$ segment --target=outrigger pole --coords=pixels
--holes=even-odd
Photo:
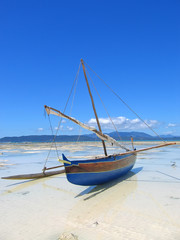
[[[90,88],[86,73],[84,63],[82,58],[81,61],[82,66],[84,74],[84,75],[88,89],[91,100],[92,105],[96,119],[100,134],[101,133],[102,133],[101,127],[99,121],[96,110],[92,94]],[[107,156],[107,152],[104,140],[102,140],[103,147],[105,156]]]

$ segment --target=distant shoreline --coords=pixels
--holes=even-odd
[[[50,135],[46,138],[47,137],[37,136],[31,136],[13,137],[5,137],[0,139],[0,144],[3,143],[28,143],[49,143],[53,142],[54,136]],[[97,138],[93,138],[85,137],[81,136],[81,137],[73,135],[74,136],[60,136],[60,138],[59,140],[59,136],[57,136],[55,142],[58,143],[65,143],[63,142],[72,143],[70,142],[74,143],[77,142],[77,138],[79,143],[80,142],[101,142],[101,140]],[[133,137],[133,141],[137,143],[138,142],[148,142],[146,143],[155,142],[163,142],[162,140],[157,138],[153,137],[149,139],[140,137]],[[180,142],[180,137],[175,137],[171,138],[163,138],[164,141],[173,142]],[[125,139],[121,140],[120,140],[116,138],[117,141],[126,142],[132,141],[131,140],[131,138],[126,137]]]
[[[53,141],[54,137],[53,135],[27,135],[29,136],[10,137],[6,137],[0,138],[0,143],[49,143]],[[163,141],[157,137],[154,137],[150,135],[140,132],[133,132],[119,133],[122,138],[123,139],[120,139],[116,136],[114,132],[109,134],[108,135],[112,137],[118,141],[126,142],[131,140],[131,135],[133,138],[134,142],[145,141],[145,142],[158,141]],[[93,134],[86,135],[80,135],[82,136],[76,135],[64,135],[56,136],[55,142],[60,142],[58,143],[65,142],[77,142],[78,139],[78,142],[97,142],[102,141]],[[180,137],[178,136],[172,136],[166,135],[168,136],[161,136],[161,138],[165,141],[180,141]]]

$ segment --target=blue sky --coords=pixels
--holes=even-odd
[[[0,137],[42,134],[51,134],[48,118],[44,118],[44,104],[63,110],[71,87],[76,75],[81,57],[109,85],[121,96],[124,101],[156,130],[160,134],[167,134],[180,135],[180,15],[180,0],[171,1],[161,0],[142,1],[138,0],[116,1],[38,1],[7,1],[0,1],[0,80],[1,84],[0,103],[1,107],[0,116]],[[93,80],[110,114],[120,131],[136,130],[150,133],[139,122],[136,116],[131,113],[108,92],[107,88],[103,88],[100,81],[96,78]],[[93,117],[88,94],[81,71],[79,77],[76,94],[71,115],[83,122],[93,124]],[[104,131],[111,131],[107,116],[97,100],[97,111]],[[75,134],[79,132],[79,128],[66,121],[62,127],[62,134]],[[57,127],[57,119],[52,118],[53,128]]]

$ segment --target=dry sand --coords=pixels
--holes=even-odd
[[[88,187],[78,186],[68,183],[64,174],[38,180],[30,181],[24,181],[0,180],[0,240],[56,240],[60,239],[99,240],[137,240],[180,240],[180,145],[160,149],[156,149],[145,153],[138,154],[137,162],[132,171],[125,177],[109,183],[99,186]],[[46,144],[22,144],[17,145],[9,144],[2,144],[1,149],[2,155],[0,155],[0,176],[15,175],[13,174],[38,172],[42,167],[47,148]],[[59,145],[69,156],[72,152],[78,155],[80,150],[84,151],[82,155],[90,148],[87,144],[83,143],[81,144],[67,143]],[[149,147],[153,143],[148,143]],[[55,160],[51,160],[53,165]],[[95,145],[91,144],[91,148]]]

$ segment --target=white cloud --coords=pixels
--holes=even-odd
[[[170,124],[169,122],[168,127],[176,127],[178,125],[171,123]]]
[[[62,124],[59,128],[57,127],[54,128],[54,130],[62,130],[63,128]]]
[[[71,131],[75,128],[67,126],[67,128],[70,132]]]
[[[171,135],[175,132],[171,131],[167,131],[162,133],[164,134],[162,135]]]
[[[129,119],[125,117],[121,116],[119,117],[112,118],[112,120],[114,124],[118,130],[128,129],[129,130],[138,130],[147,128],[147,126],[140,120],[136,118],[137,119]],[[102,128],[111,130],[114,129],[113,125],[110,119],[108,118],[99,118],[99,121],[102,127]],[[153,128],[159,125],[159,122],[156,120],[145,120],[145,121],[149,126]],[[88,121],[88,125],[95,127],[96,125],[96,119],[93,118]]]
[[[44,130],[43,128],[38,128],[38,132],[39,130],[40,132]]]

